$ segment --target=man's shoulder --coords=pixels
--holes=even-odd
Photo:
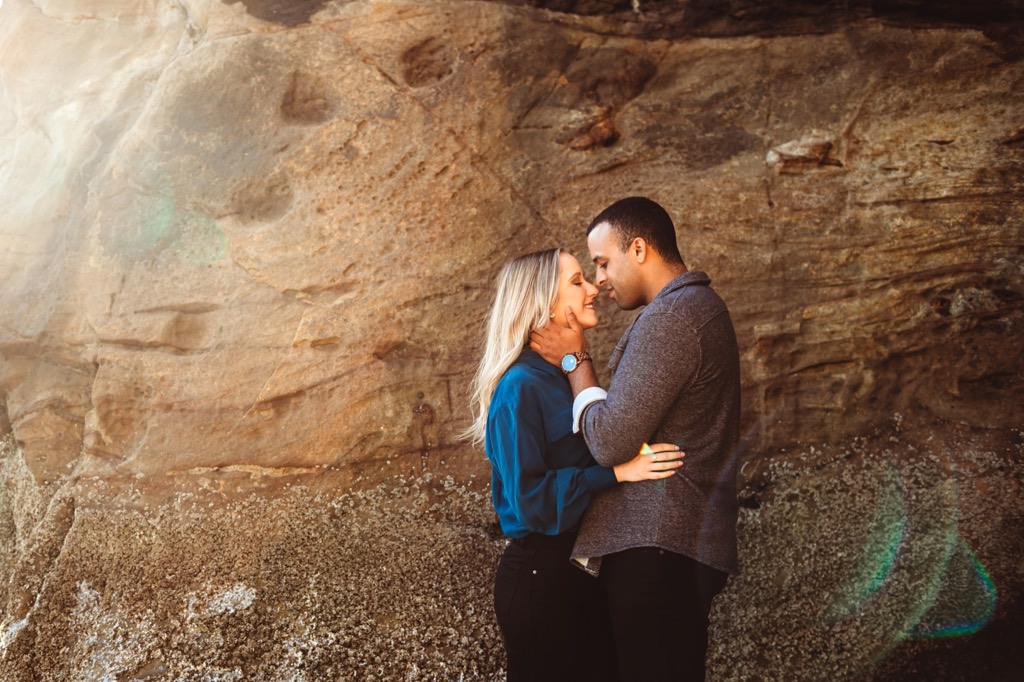
[[[657,314],[663,313],[690,316],[703,312],[712,315],[727,309],[725,302],[717,292],[711,287],[709,279],[702,273],[692,273],[700,275],[669,290],[657,298],[646,309]]]

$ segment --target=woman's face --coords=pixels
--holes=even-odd
[[[599,292],[598,288],[587,281],[577,260],[573,255],[563,251],[559,258],[559,278],[558,295],[553,311],[554,315],[553,322],[563,326],[568,326],[565,310],[570,306],[582,328],[587,329],[595,327],[598,323],[597,315],[593,304]]]

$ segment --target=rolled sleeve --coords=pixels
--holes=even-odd
[[[589,387],[578,394],[574,400],[573,407],[573,433],[580,433],[580,420],[583,413],[586,408],[593,403],[605,400],[607,397],[607,391],[599,387]]]

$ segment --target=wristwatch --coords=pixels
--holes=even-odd
[[[569,374],[577,368],[581,362],[587,361],[591,361],[591,357],[585,350],[583,351],[566,354],[561,361],[561,369],[565,374]]]

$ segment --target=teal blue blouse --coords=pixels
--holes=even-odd
[[[554,535],[576,529],[592,497],[616,484],[614,470],[596,464],[581,435],[572,433],[572,391],[561,370],[546,362],[534,351],[526,349],[500,379],[490,402],[485,439],[485,451],[492,465],[492,499],[504,534],[515,539],[531,533]]]

